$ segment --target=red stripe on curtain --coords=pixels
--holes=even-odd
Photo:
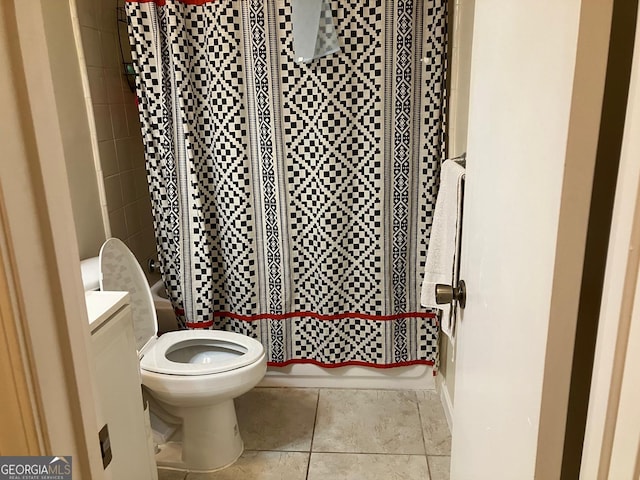
[[[284,367],[293,364],[312,364],[324,368],[335,368],[351,366],[359,366],[383,369],[416,365],[429,365],[433,366],[435,362],[428,360],[418,360],[385,364],[377,364],[358,361],[348,361],[339,363],[331,364],[319,362],[311,359],[295,359],[282,362],[268,362],[266,365],[276,367]],[[434,376],[437,374],[434,370]]]
[[[186,326],[189,328],[196,328],[196,329],[200,328],[200,329],[204,328],[208,328],[212,326],[213,326],[214,321],[212,320],[208,320],[210,321],[200,322],[186,322]]]

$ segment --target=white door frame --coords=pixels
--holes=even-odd
[[[3,455],[20,455],[35,454],[72,456],[74,479],[105,479],[97,436],[98,428],[92,384],[92,368],[88,354],[90,337],[62,142],[48,47],[50,42],[58,42],[70,33],[71,22],[50,24],[52,20],[43,16],[43,4],[55,0],[8,0],[0,3],[0,103],[4,111],[0,119],[0,133],[2,149],[0,164],[0,205],[2,209],[0,234],[1,260],[0,268],[6,279],[3,290],[9,300],[3,303],[3,320],[18,340],[18,359],[22,359],[21,379],[25,382],[28,400],[22,399],[19,406],[36,424],[24,431],[37,438],[37,442],[20,451],[4,451]],[[69,1],[57,0],[60,8],[69,8]],[[0,430],[0,436],[10,436],[13,432]],[[77,92],[77,101],[83,102],[83,92]],[[69,55],[75,55],[75,48],[70,45]],[[80,72],[68,71],[64,75],[74,75]]]
[[[631,77],[624,135],[613,216],[597,342],[580,478],[586,480],[628,478],[638,478],[640,465],[639,451],[640,431],[640,391],[637,380],[640,376],[640,295],[638,282],[640,263],[640,137],[637,133],[640,129],[640,29],[636,28],[635,49]]]

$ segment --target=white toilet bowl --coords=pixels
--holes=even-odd
[[[170,332],[157,338],[157,320],[150,290],[145,277],[134,256],[120,240],[108,239],[100,251],[101,285],[103,290],[129,291],[140,363],[142,383],[157,405],[151,404],[152,411],[157,408],[160,418],[165,412],[181,420],[181,441],[173,442],[165,449],[159,445],[161,453],[156,456],[158,465],[197,471],[211,471],[226,467],[235,461],[243,452],[243,443],[238,429],[233,399],[253,388],[263,377],[266,371],[266,358],[263,346],[253,338],[231,332],[207,330],[186,330]]]

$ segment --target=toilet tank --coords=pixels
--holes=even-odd
[[[81,261],[81,270],[84,289],[86,291],[96,291],[100,290],[100,270],[99,257],[92,257]]]

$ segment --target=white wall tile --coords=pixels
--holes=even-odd
[[[128,236],[133,235],[141,231],[142,227],[142,223],[140,218],[139,213],[138,207],[136,203],[131,203],[124,207],[127,230]]]
[[[129,135],[134,136],[141,136],[141,131],[138,107],[133,101],[125,101],[125,105],[124,105],[126,113],[128,127],[129,131]],[[125,99],[129,98],[133,99],[127,95],[125,95]]]
[[[135,168],[133,174],[134,172],[134,178],[136,194],[136,198],[139,199],[141,198],[146,199],[149,203],[149,192],[146,171],[144,168]]]
[[[119,170],[122,172],[131,170],[134,168],[132,148],[132,141],[130,136],[125,138],[117,139],[116,142],[116,148],[118,159]]]
[[[153,219],[150,201],[148,197],[137,200],[136,205],[138,210],[138,214],[141,222],[141,228],[144,230],[153,230]]]
[[[108,68],[119,68],[121,64],[119,48],[114,32],[101,31],[100,38],[104,66]]]
[[[76,4],[78,20],[80,25],[89,27],[94,28],[98,28],[97,2],[91,0],[76,0]]]
[[[94,105],[93,107],[96,129],[97,139],[100,143],[100,141],[108,140],[113,138],[113,133],[111,123],[111,116],[109,106],[105,105]]]
[[[148,231],[141,231],[128,238],[128,245],[140,263],[144,265],[146,259],[155,255],[155,241],[153,237],[153,233]]]
[[[124,208],[120,208],[109,213],[109,220],[111,228],[111,236],[124,240],[127,238],[127,232],[126,221],[125,217]]]
[[[132,157],[133,168],[145,168],[145,163],[144,148],[140,134],[138,131],[137,134],[130,136],[130,153]]]
[[[122,188],[121,184],[120,175],[113,175],[104,179],[105,192],[107,201],[107,205],[109,212],[115,211],[123,206],[123,199]]]
[[[141,260],[155,253],[155,242],[152,225],[152,219],[146,175],[144,168],[144,155],[137,106],[123,70],[118,31],[116,3],[123,7],[123,0],[77,0],[81,30],[88,71],[90,93],[95,125],[109,218],[113,235],[124,240]],[[127,42],[122,48],[130,48]]]
[[[100,160],[103,176],[107,177],[118,173],[118,165],[115,147],[115,144],[113,140],[100,141],[98,145]]]
[[[102,51],[101,53],[100,35],[99,31],[90,27],[82,26],[80,29],[84,53],[87,66],[103,66]]]
[[[107,94],[103,68],[99,67],[87,67],[88,81],[89,83],[91,99],[93,104],[103,104],[107,102]]]
[[[122,192],[124,204],[132,203],[136,200],[135,189],[135,184],[133,171],[129,171],[120,173],[120,179],[122,187]]]
[[[107,97],[108,102],[111,104],[122,104],[124,100],[122,85],[122,74],[120,68],[111,67],[106,69],[104,74]]]
[[[117,19],[115,2],[103,0],[92,0],[97,3],[96,10],[98,28],[102,31],[111,32],[115,32]]]
[[[157,256],[157,251],[155,238],[155,234],[152,228],[146,229],[140,232],[140,237],[144,254],[144,259]]]
[[[123,138],[128,136],[128,129],[125,109],[123,104],[111,104],[110,107],[112,125],[114,138],[117,139]]]

